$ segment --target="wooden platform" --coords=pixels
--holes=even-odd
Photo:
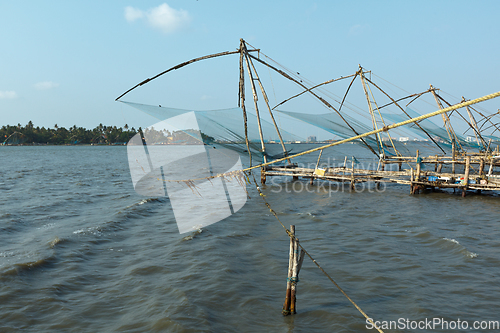
[[[380,182],[410,185],[410,193],[415,194],[424,189],[445,188],[461,189],[464,197],[468,190],[485,191],[500,191],[500,174],[495,172],[495,168],[500,167],[500,156],[494,154],[495,152],[488,154],[463,154],[454,158],[450,156],[429,156],[421,158],[418,156],[386,158],[380,161],[378,170],[355,168],[353,160],[350,167],[346,166],[319,168],[303,168],[293,164],[284,166],[269,166],[263,171],[265,178],[276,176],[289,176],[295,179],[302,178],[310,179],[310,181],[319,180],[348,183],[354,188],[356,183],[365,182]],[[443,165],[452,167],[453,171],[457,165],[464,172],[442,172]],[[398,171],[385,170],[389,164],[398,164]]]

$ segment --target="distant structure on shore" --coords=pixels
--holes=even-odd
[[[316,136],[312,135],[313,136],[309,136],[307,139],[307,141],[308,143],[317,142],[317,140]]]

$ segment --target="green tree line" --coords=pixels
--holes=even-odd
[[[1,127],[0,132],[0,144],[86,144],[123,144],[128,142],[140,129],[129,128],[127,124],[122,128],[114,126],[104,126],[100,124],[93,129],[86,129],[82,127],[73,126],[68,129],[59,126],[55,123],[54,128],[35,127],[31,121],[25,126],[19,124],[16,126],[6,125]]]

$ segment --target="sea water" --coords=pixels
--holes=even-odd
[[[281,311],[286,292],[289,240],[283,228],[269,211],[252,185],[247,185],[249,198],[243,208],[225,220],[187,234],[179,234],[172,209],[167,197],[145,197],[135,193],[129,173],[126,146],[82,146],[0,147],[0,332],[28,331],[34,332],[368,332],[366,320],[309,259],[305,258],[297,288],[297,315],[283,317]],[[293,181],[286,177],[269,177],[267,185],[260,187],[285,226],[294,224],[302,245],[360,307],[376,321],[421,320],[437,318],[449,321],[500,321],[497,307],[500,294],[500,234],[499,230],[500,198],[497,194],[469,195],[465,198],[452,191],[410,195],[408,186],[394,185],[380,186],[358,184],[356,190],[317,181],[311,187],[308,180]],[[354,156],[361,163],[378,163],[359,143],[324,152],[322,162],[332,165],[343,165],[345,155]],[[297,163],[316,165],[317,154],[296,159]],[[310,147],[296,144],[295,151]],[[406,328],[392,331],[413,331]]]

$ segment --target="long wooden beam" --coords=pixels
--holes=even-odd
[[[172,67],[158,74],[139,83],[128,90],[115,99],[116,102],[131,91],[137,88],[173,70],[176,70],[193,63],[199,61],[211,58],[233,54],[241,53],[239,49],[235,51],[228,51],[195,58]],[[254,52],[260,50],[249,50],[246,52]]]

